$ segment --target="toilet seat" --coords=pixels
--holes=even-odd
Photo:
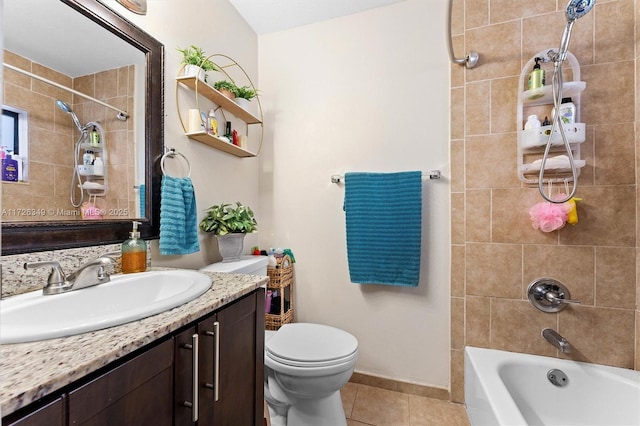
[[[318,324],[302,323],[284,324],[273,336],[265,342],[265,355],[274,361],[289,366],[310,368],[332,366],[348,363],[357,357],[358,347],[357,338],[345,331],[329,326]]]

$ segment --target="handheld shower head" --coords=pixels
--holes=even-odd
[[[563,62],[566,58],[573,25],[576,20],[583,17],[592,9],[595,4],[596,0],[570,0],[567,6],[565,13],[567,20],[567,24],[564,31],[558,53],[551,58],[555,62]]]
[[[68,104],[60,100],[56,100],[56,105],[63,111],[70,114],[72,118],[74,123],[80,132],[82,133],[84,129],[79,120],[77,116]]]
[[[595,0],[570,0],[567,6],[565,14],[568,21],[574,21],[581,18],[585,15],[592,9],[595,4]]]

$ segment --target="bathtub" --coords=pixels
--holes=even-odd
[[[624,369],[540,356],[471,347],[465,347],[465,401],[469,420],[473,426],[484,425],[563,425],[597,426],[610,425],[640,425],[640,372]],[[552,380],[561,386],[553,385]]]

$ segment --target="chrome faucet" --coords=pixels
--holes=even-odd
[[[51,271],[48,277],[46,286],[43,289],[43,295],[49,295],[58,294],[80,289],[96,285],[105,283],[110,281],[110,277],[105,268],[116,263],[109,253],[96,259],[90,261],[81,266],[67,277],[65,275],[58,261],[52,261],[32,262],[23,264],[25,269],[33,269],[47,266],[51,266]]]
[[[549,328],[542,329],[541,335],[551,344],[563,353],[567,354],[571,353],[571,345],[566,338],[562,336],[554,330]]]

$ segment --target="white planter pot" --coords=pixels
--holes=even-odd
[[[201,68],[195,65],[185,65],[183,73],[183,76],[188,77],[197,77],[200,81],[205,81],[205,71]]]
[[[222,256],[222,262],[229,262],[236,261],[240,260],[240,256],[243,250],[243,241],[246,234],[244,233],[230,233],[222,236],[216,235],[220,255]]]
[[[247,111],[249,110],[250,102],[249,100],[242,98],[240,98],[236,97],[235,100],[236,104],[237,104]]]

